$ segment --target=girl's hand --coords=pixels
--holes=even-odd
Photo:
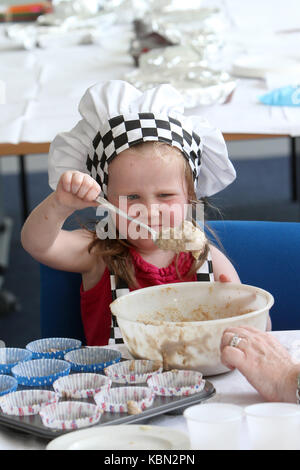
[[[69,209],[76,210],[82,209],[93,206],[98,206],[98,203],[94,202],[101,190],[99,184],[90,176],[84,173],[77,171],[67,171],[61,176],[56,189],[55,194],[56,201],[62,206]]]
[[[228,278],[230,277],[224,274],[220,274],[219,278],[219,282],[232,282],[230,278]]]

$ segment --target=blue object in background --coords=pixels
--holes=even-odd
[[[300,106],[300,86],[286,86],[274,90],[259,97],[259,101],[264,104],[274,106],[289,106],[296,107]]]

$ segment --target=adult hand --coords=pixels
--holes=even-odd
[[[224,365],[232,369],[237,368],[246,378],[249,382],[262,396],[265,400],[272,401],[281,401],[296,402],[297,375],[300,371],[300,364],[294,364],[288,352],[274,336],[270,333],[261,331],[252,327],[242,326],[244,327],[235,327],[226,329],[223,334],[220,347],[221,351],[221,359]],[[236,334],[241,339],[236,347],[230,345],[232,339]]]

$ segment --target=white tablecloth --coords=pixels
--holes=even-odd
[[[0,143],[39,142],[51,142],[58,132],[66,131],[73,127],[80,117],[77,109],[80,98],[88,87],[101,80],[110,79],[122,79],[125,73],[134,69],[133,60],[129,53],[129,44],[133,34],[131,23],[114,24],[99,40],[97,44],[41,48],[35,48],[27,51],[5,49],[2,43],[8,44],[3,32],[4,25],[0,29],[0,80],[6,84],[6,94],[4,104],[0,104]],[[300,55],[298,46],[300,37],[298,20],[299,16],[299,0],[286,0],[283,4],[280,0],[250,1],[224,0],[219,2],[225,10],[232,28],[226,32],[229,43],[233,45],[232,55],[237,52],[251,55],[263,52],[277,57],[279,52],[286,57],[299,59]],[[204,115],[225,133],[288,134],[294,136],[300,135],[300,108],[272,107],[258,104],[258,96],[266,91],[266,82],[261,79],[240,79],[231,100],[228,104],[193,108],[189,113]],[[277,33],[282,30],[290,30],[290,33]]]
[[[256,391],[237,370],[211,377],[207,378],[214,386],[216,390],[216,395],[207,402],[215,402],[236,404],[244,407],[251,404],[258,403],[263,401],[261,397]],[[0,450],[45,450],[47,441],[14,431],[0,425]],[[149,419],[146,423],[150,425],[164,426],[182,431],[187,433],[187,427],[183,415],[162,415],[157,417]],[[292,352],[295,351],[295,345],[300,345],[300,331],[286,331],[282,332],[272,332],[286,348]],[[241,440],[243,449],[248,449],[249,445],[246,426],[244,426]]]

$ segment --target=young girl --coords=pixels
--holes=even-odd
[[[99,206],[95,201],[99,193],[116,206],[124,208],[132,216],[158,232],[164,225],[177,226],[185,219],[188,205],[195,204],[197,197],[209,196],[226,187],[235,177],[235,172],[228,158],[225,144],[220,132],[212,128],[198,116],[185,117],[183,113],[183,105],[180,95],[170,85],[163,85],[143,93],[124,81],[112,81],[98,84],[89,89],[81,100],[79,109],[83,119],[70,132],[58,135],[51,146],[49,161],[49,180],[54,192],[37,207],[28,218],[22,230],[22,245],[37,261],[57,269],[82,273],[81,310],[87,345],[100,345],[122,341],[117,325],[113,325],[109,305],[115,298],[135,289],[161,284],[185,281],[225,281],[240,282],[237,273],[227,258],[214,246],[206,247],[199,259],[195,259],[190,252],[175,253],[169,250],[162,250],[152,240],[149,233],[123,217],[115,217],[115,234],[108,236],[82,229],[67,231],[62,229],[64,222],[75,210]]]

